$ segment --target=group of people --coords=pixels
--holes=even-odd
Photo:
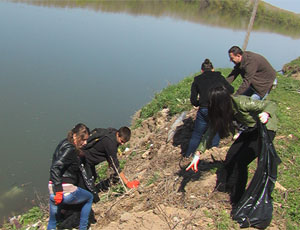
[[[238,135],[228,151],[224,165],[223,172],[226,176],[224,183],[228,186],[226,191],[230,191],[232,205],[236,205],[244,193],[247,182],[248,174],[247,167],[260,153],[260,140],[257,122],[260,122],[266,125],[270,139],[273,140],[277,129],[276,106],[274,102],[265,99],[271,90],[274,84],[277,83],[276,72],[266,59],[259,54],[248,51],[243,51],[237,46],[232,46],[228,52],[230,60],[235,64],[234,68],[226,79],[219,73],[214,72],[213,67],[209,60],[205,60],[202,66],[202,73],[194,79],[191,89],[191,103],[195,106],[199,107],[192,136],[187,150],[183,155],[187,157],[193,155],[193,160],[186,169],[197,171],[200,156],[206,149],[219,145],[219,140],[238,130]],[[237,91],[233,94],[233,89],[230,84],[235,80],[238,75],[241,75],[243,80]],[[235,179],[233,184],[228,182],[234,175]],[[242,132],[239,127],[243,127]]]
[[[79,227],[80,230],[84,230],[88,229],[89,219],[93,201],[97,200],[97,196],[100,188],[95,185],[95,181],[97,177],[95,166],[100,163],[105,161],[115,170],[114,178],[119,177],[128,188],[136,188],[139,184],[138,180],[129,181],[121,170],[117,155],[118,147],[129,141],[131,136],[131,130],[127,127],[122,127],[118,130],[112,128],[106,129],[94,129],[91,133],[86,125],[79,123],[68,133],[67,138],[61,141],[58,145],[53,155],[52,162],[50,169],[49,191],[50,195],[50,215],[47,230],[56,229],[63,205],[81,205]],[[106,180],[105,187],[110,186],[110,182]]]
[[[245,189],[247,178],[247,165],[259,155],[258,144],[258,135],[256,123],[259,121],[267,125],[268,131],[271,138],[275,138],[276,125],[275,104],[269,101],[264,100],[269,93],[276,78],[276,72],[263,56],[249,51],[242,51],[238,46],[233,46],[229,51],[230,60],[236,65],[227,78],[223,77],[220,72],[216,72],[210,60],[206,58],[201,67],[202,73],[194,79],[191,89],[191,103],[198,108],[194,130],[187,151],[182,154],[186,157],[193,155],[193,160],[186,169],[197,171],[200,154],[210,147],[219,145],[220,139],[225,137],[234,132],[236,122],[247,127],[234,142],[228,152],[224,167],[227,171],[228,179],[234,168],[238,169],[238,179],[234,188],[232,202],[237,202]],[[103,161],[107,161],[109,165],[114,171],[115,178],[119,178],[128,188],[135,188],[139,186],[139,180],[129,181],[121,170],[117,155],[118,147],[129,141],[132,133],[128,127],[122,127],[118,130],[112,128],[106,129],[94,129],[91,133],[85,124],[78,124],[68,133],[67,138],[59,143],[54,153],[50,170],[49,190],[50,196],[50,215],[47,230],[56,229],[58,220],[62,205],[70,205],[81,204],[79,229],[84,230],[88,228],[90,212],[98,190],[94,184],[97,177],[95,166]],[[239,74],[243,77],[243,82],[235,93],[231,84]]]

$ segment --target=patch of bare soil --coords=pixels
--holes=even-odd
[[[184,120],[179,122],[177,127],[172,128],[176,130],[171,140],[167,142],[170,131],[177,117],[169,117],[168,110],[164,110],[155,117],[150,118],[144,121],[141,127],[132,131],[132,138],[130,141],[130,150],[120,157],[126,159],[126,163],[124,171],[127,176],[130,180],[137,179],[141,182],[139,188],[130,190],[125,193],[98,203],[93,206],[97,223],[92,225],[92,229],[118,230],[131,230],[135,229],[139,230],[202,229],[217,229],[217,223],[222,221],[222,214],[224,217],[224,212],[230,215],[231,207],[228,194],[219,192],[215,189],[217,177],[215,173],[220,166],[225,158],[231,138],[222,142],[220,148],[213,148],[205,152],[201,157],[201,162],[197,173],[190,171],[186,172],[185,169],[192,159],[182,158],[181,152],[186,150],[193,128],[193,121],[197,111],[193,109],[186,114]],[[284,229],[273,224],[267,229]],[[232,223],[235,229],[239,229],[238,224]]]

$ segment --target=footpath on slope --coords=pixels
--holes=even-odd
[[[186,149],[193,130],[193,123],[196,113],[196,109],[187,112],[185,119],[177,126],[175,134],[171,140],[167,142],[169,131],[178,116],[170,117],[166,108],[155,116],[143,121],[140,127],[132,130],[129,150],[124,153],[120,158],[127,160],[124,171],[130,180],[137,179],[141,182],[139,188],[130,190],[123,194],[117,194],[102,201],[93,206],[97,223],[92,225],[92,229],[117,230],[131,230],[135,229],[142,230],[198,229],[220,229],[215,226],[221,225],[228,221],[231,210],[228,194],[215,190],[217,177],[215,172],[225,159],[226,153],[231,142],[231,138],[222,141],[219,148],[213,148],[202,154],[198,172],[185,171],[186,166],[190,163],[191,159],[181,158],[181,151]],[[268,229],[284,229],[284,225],[272,222]],[[229,229],[239,229],[239,224],[232,222]],[[99,195],[105,198],[105,193]],[[138,113],[134,116],[138,117]]]

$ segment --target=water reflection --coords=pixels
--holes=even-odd
[[[154,0],[150,1],[88,1],[63,0],[12,0],[15,2],[26,2],[26,3],[40,6],[55,7],[80,8],[88,8],[96,11],[109,12],[125,12],[132,15],[148,15],[156,17],[162,17],[166,16],[197,23],[228,28],[245,30],[247,28],[250,16],[252,6],[250,4],[248,11],[243,10],[239,11],[237,8],[242,6],[235,5],[226,8],[221,4],[215,3],[204,0],[196,1],[185,0],[169,1],[158,1]],[[268,21],[260,17],[259,13],[266,12],[264,2],[260,3],[253,29],[255,31],[263,31],[276,33],[296,38],[300,38],[300,17],[296,24],[297,25],[285,24],[274,24],[271,15],[267,15]],[[277,17],[282,17],[281,12]]]

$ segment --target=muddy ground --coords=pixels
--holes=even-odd
[[[211,149],[201,156],[201,161],[198,172],[185,171],[186,166],[190,163],[191,159],[182,158],[181,152],[186,150],[193,128],[193,123],[196,113],[196,109],[192,109],[186,115],[182,122],[178,122],[172,137],[172,126],[178,117],[169,117],[168,110],[164,110],[156,116],[143,121],[142,126],[133,130],[129,149],[119,158],[127,160],[124,171],[129,180],[138,179],[141,183],[139,188],[130,190],[122,194],[108,192],[100,194],[102,201],[92,206],[98,223],[91,225],[92,229],[117,230],[137,230],[206,229],[239,229],[239,225],[234,222],[227,223],[229,219],[223,217],[230,216],[231,208],[228,194],[219,192],[215,189],[217,177],[216,172],[225,158],[228,147],[232,141],[231,138],[222,141],[220,147]],[[268,229],[285,229],[284,224],[273,220]],[[169,136],[170,141],[166,142]]]

